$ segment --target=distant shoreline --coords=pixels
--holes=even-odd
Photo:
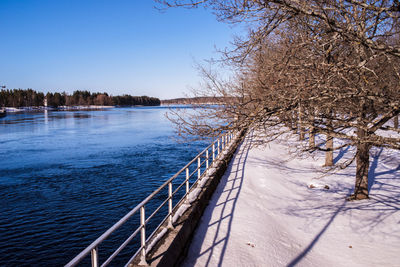
[[[110,106],[92,105],[70,106],[48,107],[42,106],[20,107],[4,107],[0,108],[4,110],[8,113],[31,112],[54,111],[79,111],[98,110],[102,110],[115,108],[138,107],[158,107],[162,106],[167,107],[177,106],[178,107],[198,105],[198,103],[176,103],[170,102],[168,103],[162,103],[159,105],[122,105]],[[213,103],[202,103],[202,105],[214,105],[219,103]]]
[[[115,106],[101,106],[91,105],[89,106],[69,106],[49,107],[41,106],[35,107],[37,106],[27,107],[4,107],[5,111],[8,113],[26,112],[45,111],[60,111],[67,110],[65,111],[72,110],[81,110],[98,109],[115,108]]]
[[[193,97],[191,98],[185,98],[165,99],[160,101],[162,106],[163,105],[217,105],[222,103],[231,98],[221,97]]]
[[[111,106],[89,105],[83,105],[81,106],[70,106],[48,107],[43,106],[21,107],[3,107],[4,110],[8,113],[26,112],[47,111],[70,111],[89,110],[97,110],[108,109],[124,107],[145,107],[143,106],[150,107],[150,106],[146,105],[142,105],[122,106]],[[161,105],[154,105],[154,106],[151,107],[160,106]]]

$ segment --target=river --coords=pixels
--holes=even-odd
[[[116,108],[107,110],[85,111],[51,111],[32,113],[10,113],[4,118],[0,118],[0,196],[1,200],[0,213],[0,266],[62,266],[93,241],[167,179],[181,168],[206,146],[205,142],[177,143],[171,122],[166,119],[165,114],[169,109],[162,107]],[[101,261],[116,246],[120,236],[115,235],[99,249]],[[133,243],[113,265],[120,265],[138,247]],[[121,229],[121,235],[126,235],[131,229]],[[134,227],[135,221],[126,228]]]

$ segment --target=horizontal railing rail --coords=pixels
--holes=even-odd
[[[70,267],[75,266],[91,254],[91,266],[98,267],[99,265],[98,249],[101,243],[109,237],[114,232],[127,222],[135,214],[139,213],[140,222],[140,226],[133,231],[130,235],[100,266],[107,266],[140,232],[140,247],[127,263],[127,266],[140,252],[140,264],[147,265],[146,259],[147,247],[149,242],[167,221],[167,228],[173,229],[173,215],[175,209],[184,202],[190,205],[189,194],[198,183],[216,163],[220,158],[223,152],[232,142],[235,138],[234,133],[227,133],[220,136],[201,152],[192,160],[148,196],[140,203],[81,252],[68,263],[64,266]],[[155,197],[158,193],[168,188],[168,196],[146,219],[146,211],[145,207],[147,203]],[[166,205],[168,206],[168,213],[161,222],[150,235],[146,237],[146,227],[158,212]],[[173,188],[173,183],[183,172],[185,175],[184,181],[178,184],[174,191]],[[184,189],[185,189],[183,196],[173,206],[174,197]],[[190,173],[190,169],[195,164],[196,168]],[[190,185],[191,178],[197,179]]]

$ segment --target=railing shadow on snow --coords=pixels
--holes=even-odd
[[[208,208],[202,216],[202,222],[208,222],[204,228],[200,229],[200,226],[196,231],[196,244],[192,244],[191,253],[197,258],[204,256],[207,256],[207,260],[204,266],[213,266],[215,265],[210,263],[213,257],[219,257],[217,266],[221,266],[223,262],[230,236],[233,219],[237,201],[242,189],[245,167],[246,162],[252,143],[252,132],[250,131],[245,138],[243,143],[239,146],[238,151],[232,160],[226,172],[222,178]],[[213,233],[212,243],[205,249],[201,249],[207,233]],[[213,220],[212,215],[216,215],[215,210],[220,211],[218,220]],[[185,262],[183,266],[191,266],[192,263]],[[214,234],[213,230],[209,231],[211,227],[216,229]],[[217,246],[222,248],[217,250]]]

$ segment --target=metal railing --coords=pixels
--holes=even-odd
[[[216,140],[201,152],[191,161],[179,171],[148,196],[139,204],[124,216],[116,223],[93,242],[68,263],[64,266],[75,266],[90,254],[91,256],[91,265],[94,267],[102,266],[101,267],[107,266],[140,232],[140,247],[127,263],[126,266],[140,253],[140,265],[147,265],[146,258],[146,250],[149,242],[167,220],[167,228],[173,229],[173,217],[174,209],[184,202],[190,205],[189,195],[191,189],[197,185],[201,178],[205,176],[210,168],[216,166],[216,162],[220,159],[223,152],[235,139],[234,133],[226,133],[217,138]],[[139,212],[140,217],[140,225],[100,266],[99,261],[98,249],[101,243],[105,240],[115,231],[119,228],[133,216]],[[150,235],[146,238],[146,226],[149,222],[167,203],[168,205],[168,214]],[[162,190],[168,187],[168,196],[146,219],[146,204],[157,194]],[[185,174],[185,179],[173,191],[173,181],[177,179],[180,174]],[[185,193],[174,206],[173,204],[174,198],[183,187],[185,189]],[[190,186],[190,180],[193,176],[197,179]],[[190,169],[194,164],[196,168],[191,173]]]

